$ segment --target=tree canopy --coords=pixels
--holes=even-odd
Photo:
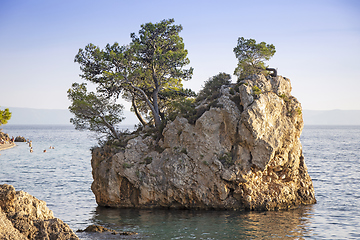
[[[190,92],[183,89],[182,81],[191,79],[193,68],[183,69],[190,62],[187,56],[188,52],[184,47],[183,39],[179,36],[182,26],[174,24],[174,19],[168,19],[155,24],[147,23],[142,25],[137,36],[134,32],[130,35],[132,40],[130,44],[121,46],[117,42],[112,45],[107,44],[105,48],[101,49],[93,44],[89,44],[84,49],[80,49],[78,53],[75,57],[75,62],[79,63],[82,72],[81,77],[86,80],[96,84],[98,93],[104,96],[116,99],[121,96],[126,100],[132,102],[132,109],[142,124],[153,121],[158,130],[166,120],[166,112],[170,106],[171,100],[183,98]]]
[[[3,109],[5,110],[0,110],[0,126],[3,125],[7,124],[7,123],[11,118],[12,113],[10,112],[8,108]]]
[[[80,77],[96,85],[96,92],[87,92],[86,84],[74,83],[68,91],[68,98],[73,102],[69,109],[76,116],[70,120],[77,129],[87,129],[102,133],[118,138],[118,133],[115,126],[122,121],[121,114],[124,106],[116,103],[120,97],[131,103],[131,109],[143,125],[154,125],[160,133],[167,120],[175,120],[177,115],[186,116],[193,122],[203,113],[203,109],[196,109],[195,105],[204,100],[212,100],[218,97],[220,86],[230,84],[230,74],[221,73],[210,78],[195,99],[196,94],[189,89],[183,89],[182,81],[191,79],[193,72],[193,68],[185,68],[190,62],[187,56],[188,53],[182,39],[179,34],[183,29],[181,25],[174,24],[174,18],[154,23],[148,23],[141,25],[139,32],[130,34],[131,40],[129,44],[121,45],[116,42],[112,45],[108,44],[103,49],[91,43],[79,50],[75,57],[75,62],[79,63],[81,72]],[[263,42],[258,43],[253,39],[246,39],[240,36],[236,46],[233,50],[238,60],[238,64],[234,74],[241,78],[251,74],[263,72],[266,68],[264,61],[268,60],[276,53],[274,45]]]
[[[86,129],[100,133],[105,134],[114,138],[119,138],[118,132],[116,128],[116,124],[120,123],[123,119],[121,115],[124,107],[120,104],[116,104],[112,99],[102,96],[98,96],[92,92],[87,92],[86,83],[79,84],[74,82],[71,89],[68,90],[68,98],[72,101],[72,105],[69,108],[70,112],[76,116],[69,121],[74,124],[76,129],[82,130]]]
[[[276,52],[274,44],[267,44],[264,42],[258,43],[253,39],[246,39],[243,37],[238,38],[237,46],[233,50],[237,59],[238,59],[238,64],[234,72],[239,78],[243,78],[249,75],[263,72],[266,68],[264,61],[268,61]]]
[[[217,98],[219,95],[221,86],[225,85],[229,85],[231,82],[231,78],[230,74],[229,74],[222,72],[210,78],[206,81],[205,80],[205,84],[198,94],[197,101],[200,101],[207,98]]]

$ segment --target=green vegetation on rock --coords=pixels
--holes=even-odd
[[[183,39],[179,35],[183,26],[174,24],[174,19],[168,19],[154,24],[150,22],[142,25],[138,35],[131,33],[131,43],[122,46],[115,42],[113,45],[107,44],[105,48],[101,49],[93,44],[88,44],[84,49],[80,49],[75,58],[75,62],[79,63],[82,72],[81,77],[86,80],[93,83],[97,86],[97,92],[104,97],[117,99],[121,96],[132,104],[132,109],[143,125],[154,123],[155,127],[160,131],[166,120],[167,109],[171,107],[172,102],[188,96],[192,92],[183,88],[182,81],[191,79],[193,68],[183,69],[190,62],[187,56],[188,52],[184,47]]]
[[[239,78],[239,79],[243,79],[248,76],[254,74],[265,73],[266,67],[264,61],[268,61],[276,52],[274,44],[266,44],[265,42],[257,43],[255,39],[246,39],[243,37],[238,38],[237,46],[233,50],[237,59],[238,59],[238,64],[234,72]]]
[[[116,104],[114,100],[107,98],[102,95],[92,92],[88,92],[85,83],[80,84],[74,83],[71,89],[68,90],[68,98],[72,101],[72,105],[69,108],[70,112],[76,116],[69,121],[74,124],[76,129],[82,130],[86,129],[100,133],[108,135],[114,138],[119,138],[118,132],[115,126],[123,120],[122,113],[124,107],[120,104]]]
[[[223,106],[218,100],[221,94],[222,85],[231,85],[231,78],[230,74],[222,72],[208,79],[198,94],[189,89],[184,88],[182,82],[191,79],[193,72],[193,68],[185,68],[190,62],[182,37],[178,34],[183,30],[181,25],[174,24],[174,18],[154,23],[148,23],[141,25],[139,32],[130,34],[131,40],[129,44],[122,45],[118,43],[108,44],[103,49],[91,43],[80,49],[75,57],[75,62],[79,63],[81,72],[80,77],[96,86],[96,92],[88,92],[85,83],[74,83],[68,91],[68,97],[72,103],[69,109],[76,116],[70,120],[78,130],[87,129],[107,136],[108,140],[119,139],[122,147],[127,141],[127,137],[120,133],[116,127],[123,120],[122,115],[123,105],[118,103],[120,97],[131,104],[131,109],[140,121],[137,132],[146,131],[146,136],[151,135],[157,142],[163,137],[162,132],[168,122],[174,121],[178,117],[185,117],[190,124],[194,124],[204,113],[212,108],[222,108]],[[254,74],[265,73],[266,67],[264,61],[270,59],[275,53],[275,46],[264,42],[258,43],[253,39],[246,39],[240,37],[234,50],[235,55],[239,62],[235,72],[239,79]],[[241,107],[238,96],[239,90],[239,83],[229,89],[233,101]],[[262,91],[255,85],[253,91],[253,95],[259,95]],[[164,149],[158,148],[159,153]]]

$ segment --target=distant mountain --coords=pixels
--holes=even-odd
[[[14,107],[8,107],[12,113],[12,117],[8,124],[62,124],[70,124],[69,120],[73,115],[66,109],[58,109],[54,110],[46,109],[18,108]],[[304,125],[360,125],[360,110],[329,110],[325,111],[309,110],[303,110]],[[139,122],[134,113],[128,111],[124,111],[124,116],[127,118],[120,125],[129,125],[133,126]],[[6,107],[1,107],[2,110]]]
[[[22,125],[31,124],[29,125],[36,124],[54,124],[62,125],[71,124],[69,119],[74,116],[66,109],[38,109],[26,108],[8,107],[11,113],[12,111],[12,116],[8,123],[10,125]],[[136,117],[135,114],[129,111],[124,111],[124,115],[126,118],[120,125],[129,125],[133,126],[139,122]],[[7,108],[2,106],[1,109]]]
[[[307,125],[360,125],[360,110],[329,110],[325,111],[311,110],[303,110],[303,114],[304,124]]]

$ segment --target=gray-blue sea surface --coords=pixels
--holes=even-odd
[[[123,236],[107,234],[76,233],[82,239],[235,239],[266,239],[270,238],[293,239],[360,239],[360,126],[305,126],[301,138],[306,163],[315,188],[317,204],[299,207],[293,210],[265,212],[203,211],[177,210],[148,210],[98,208],[90,188],[92,183],[91,168],[91,155],[90,148],[97,143],[92,134],[74,130],[72,126],[57,126],[35,125],[31,126],[3,125],[3,131],[14,137],[20,135],[32,140],[34,152],[30,153],[27,143],[17,143],[16,147],[0,152],[0,184],[11,184],[18,190],[23,190],[46,202],[48,207],[53,211],[55,216],[63,220],[74,230],[83,229],[92,224],[98,224],[119,231],[133,231],[140,234],[132,236]]]

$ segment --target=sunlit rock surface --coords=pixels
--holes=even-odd
[[[52,211],[48,209],[45,202],[38,199],[23,191],[15,191],[15,187],[5,184],[0,186],[0,239],[16,240],[27,239],[64,240],[66,239],[77,240],[78,238],[65,222],[59,219],[54,217]]]
[[[157,208],[259,210],[287,209],[303,204],[316,203],[313,185],[305,164],[300,138],[303,127],[302,108],[297,99],[291,95],[291,84],[289,79],[280,76],[274,77],[266,77],[262,75],[254,76],[235,85],[223,86],[216,105],[203,113],[193,126],[186,118],[177,118],[163,129],[163,137],[157,146],[154,137],[145,130],[128,137],[126,147],[117,150],[110,147],[94,149],[92,157],[93,179],[92,189],[100,206],[142,208]],[[208,102],[204,102],[198,108],[207,106]]]

